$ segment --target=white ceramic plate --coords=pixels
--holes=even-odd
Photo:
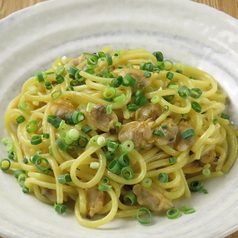
[[[63,55],[76,57],[83,52],[95,52],[108,45],[114,49],[143,47],[152,52],[156,50],[162,51],[167,59],[188,64],[204,70],[213,75],[230,95],[232,101],[231,105],[234,121],[238,118],[237,114],[238,109],[235,103],[238,97],[238,21],[227,15],[204,5],[185,0],[133,0],[51,0],[23,10],[13,14],[0,22],[0,112],[4,111],[9,101],[20,92],[22,83],[36,72],[49,68],[54,59]],[[108,238],[131,237],[192,238],[215,238],[223,237],[238,229],[238,179],[237,172],[238,166],[237,162],[231,172],[223,177],[207,182],[206,187],[209,191],[209,195],[197,194],[188,200],[180,202],[184,205],[189,205],[195,208],[197,212],[191,215],[185,215],[175,220],[170,220],[164,217],[153,218],[153,225],[144,226],[133,220],[118,219],[98,229],[88,229],[80,226],[76,221],[72,211],[60,217],[55,213],[51,207],[38,201],[32,196],[23,194],[16,182],[14,177],[5,173],[0,173],[0,234],[4,237],[33,238],[59,237]],[[0,125],[1,137],[6,137],[6,132],[3,125],[3,113],[0,114]],[[0,150],[0,159],[6,156],[2,144]]]

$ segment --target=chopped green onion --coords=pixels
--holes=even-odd
[[[113,104],[111,104],[107,106],[106,109],[106,114],[111,114],[113,110]]]
[[[179,209],[175,208],[170,208],[166,213],[167,217],[170,219],[175,219],[181,216]]]
[[[80,129],[86,134],[87,134],[91,132],[93,130],[88,126],[84,126]]]
[[[127,153],[131,152],[134,148],[134,142],[130,140],[125,140],[127,141],[122,142],[120,146],[121,149],[123,153]]]
[[[129,167],[123,167],[121,170],[121,174],[124,179],[129,180],[130,180],[134,178],[134,174],[133,170]]]
[[[133,112],[138,110],[139,106],[135,104],[131,104],[127,105],[127,107],[128,111]]]
[[[126,167],[130,165],[130,161],[129,156],[125,153],[123,154],[118,158],[118,162],[120,163],[121,167]]]
[[[29,188],[24,185],[22,187],[22,192],[26,194],[28,194],[30,192]]]
[[[60,124],[62,120],[60,117],[53,115],[48,115],[47,120],[48,123],[52,124],[55,128],[59,128]]]
[[[178,91],[179,96],[183,98],[183,99],[187,99],[189,97],[190,93],[190,89],[185,86],[181,86]]]
[[[40,135],[36,135],[32,136],[32,138],[30,139],[30,143],[33,145],[37,145],[41,143],[42,143],[42,139]]]
[[[35,163],[35,165],[39,170],[40,171],[44,171],[48,170],[50,166],[49,162],[46,158],[40,157],[36,159],[34,165]]]
[[[143,62],[140,64],[140,69],[146,71],[153,72],[154,71],[154,67],[152,63],[150,62],[147,63]]]
[[[70,174],[62,174],[64,175],[59,175],[57,181],[58,179],[58,181],[60,184],[64,184],[72,182],[72,180]]]
[[[199,113],[203,112],[202,111],[202,106],[198,103],[199,102],[193,101],[192,100],[191,105],[193,109],[194,110]]]
[[[38,122],[34,120],[32,121],[30,121],[26,126],[26,131],[29,133],[36,132],[34,131],[38,130]]]
[[[221,118],[229,120],[230,119],[230,115],[223,113],[221,113]]]
[[[118,161],[119,160],[113,159],[108,165],[108,170],[115,174],[119,175],[121,173],[121,169],[120,164]]]
[[[168,86],[168,88],[173,89],[178,89],[179,87],[180,86],[174,83],[169,83]]]
[[[78,152],[78,148],[79,146],[75,144],[70,144],[72,145],[68,145],[66,150],[68,154],[74,154]]]
[[[167,183],[169,179],[169,178],[167,173],[160,173],[158,176],[158,180],[163,183]]]
[[[108,192],[106,191],[110,191],[112,187],[111,185],[103,184],[99,184],[98,186],[98,190]]]
[[[162,98],[158,95],[154,95],[151,99],[152,100],[150,100],[152,104],[154,104],[158,103],[161,99]]]
[[[103,95],[105,99],[112,99],[116,94],[116,89],[113,87],[109,87],[107,88],[103,91]]]
[[[103,183],[108,184],[110,182],[109,178],[105,177],[103,177],[102,180]]]
[[[24,158],[23,161],[24,164],[28,164],[28,159],[26,158]]]
[[[142,181],[141,180],[141,185],[144,187],[150,187],[152,184],[152,179],[148,177],[144,177]]]
[[[194,129],[192,128],[190,128],[186,130],[181,133],[181,135],[182,139],[186,139],[184,140],[189,139],[195,136],[196,134]]]
[[[117,122],[115,125],[115,127],[121,127],[122,125],[122,123],[121,122]]]
[[[54,100],[56,100],[60,98],[62,94],[62,91],[58,90],[51,93],[51,98]]]
[[[14,172],[15,179],[16,178],[18,178],[20,174],[26,174],[26,171],[21,169],[16,169]]]
[[[209,194],[208,193],[207,189],[202,188],[204,189],[200,190],[205,194]]]
[[[126,97],[126,95],[124,93],[114,98],[113,97],[113,101],[116,103],[119,103],[123,101]]]
[[[203,189],[203,185],[201,181],[193,181],[189,184],[189,188],[191,192],[197,192],[202,190]]]
[[[0,162],[0,166],[1,170],[5,171],[9,169],[11,167],[11,163],[9,159],[2,159]],[[4,166],[3,163],[6,164],[8,164]]]
[[[144,72],[144,77],[146,78],[150,78],[151,77],[151,73],[147,71]]]
[[[93,108],[93,104],[90,102],[89,102],[86,107],[86,111],[88,112],[92,112],[91,111]]]
[[[117,78],[115,78],[111,81],[112,87],[116,88],[120,86],[121,85],[123,81],[123,77],[119,75]]]
[[[108,66],[112,65],[113,63],[112,57],[110,53],[106,53],[105,55],[107,60]]]
[[[91,162],[90,164],[90,168],[93,169],[98,169],[100,165],[100,163],[98,162]]]
[[[114,158],[113,154],[109,151],[104,151],[104,155],[107,161],[112,161]]]
[[[135,86],[137,83],[137,82],[130,73],[127,73],[124,77],[122,83],[122,85],[127,87],[128,86],[133,86],[131,85]]]
[[[61,75],[57,75],[56,78],[56,80],[58,84],[62,84],[65,80],[63,76]]]
[[[66,208],[66,205],[62,204],[54,203],[54,207],[55,211],[59,214],[63,214],[66,210],[67,206]]]
[[[43,133],[43,136],[42,137],[46,139],[47,139],[51,136],[50,135],[49,133]]]
[[[65,151],[67,148],[67,144],[65,144],[59,137],[55,142],[55,143],[61,150]]]
[[[104,52],[98,52],[98,58],[105,58],[106,57]]]
[[[71,85],[70,85],[66,87],[66,91],[74,91],[74,87]]]
[[[218,122],[219,124],[219,119],[215,119],[214,118],[213,123],[215,126]]]
[[[83,136],[79,136],[78,140],[77,141],[78,146],[81,148],[85,148],[88,143],[88,139],[87,138]]]
[[[137,219],[139,223],[144,224],[149,224],[151,221],[152,215],[149,209],[142,207],[143,208],[139,208],[136,213],[136,219]]]
[[[72,118],[72,114],[66,114],[65,117],[66,124],[70,125],[74,125],[73,119]]]
[[[167,79],[172,80],[174,76],[175,75],[171,72],[167,72],[166,77]]]
[[[137,201],[136,197],[133,193],[129,192],[131,193],[126,194],[123,198],[125,204],[129,206],[133,206],[136,202]]]
[[[168,127],[167,124],[162,124],[161,127],[162,129],[166,129]]]
[[[74,141],[78,139],[80,135],[78,130],[74,128],[73,128],[68,131],[66,137],[68,134],[68,137]]]
[[[170,164],[175,164],[177,162],[176,158],[172,157],[168,159]]]
[[[21,101],[20,103],[19,101],[18,107],[21,111],[26,112],[27,112],[30,106],[29,104],[23,101]]]
[[[141,95],[137,96],[136,96],[134,100],[134,103],[140,107],[145,106],[147,99],[145,96]]]
[[[8,154],[8,158],[12,160],[16,160],[17,156],[16,157],[16,152],[12,151],[9,151]]]
[[[190,97],[198,99],[196,98],[199,98],[202,94],[202,93],[201,89],[197,88],[192,88],[190,91]]]
[[[155,69],[158,70],[165,70],[165,63],[163,62],[157,62],[155,65]]]
[[[85,118],[85,117],[84,113],[83,113],[79,111],[74,111],[72,114],[72,119],[73,123],[77,124],[84,120]]]
[[[187,206],[183,206],[180,210],[181,211],[185,214],[191,214],[197,211],[193,208],[191,208]]]
[[[36,80],[38,80],[38,82],[43,82],[47,76],[45,72],[38,72],[34,74],[36,75],[35,76]]]
[[[73,79],[77,78],[75,76],[78,74],[80,70],[74,66],[71,65],[68,71],[69,77]]]
[[[166,101],[170,102],[174,99],[175,95],[170,95],[168,96],[163,96],[163,97]]]
[[[202,173],[205,177],[209,177],[211,173],[210,169],[208,168],[204,168],[202,169]]]
[[[50,82],[46,82],[45,84],[45,88],[48,90],[52,89],[52,84]]]
[[[57,67],[55,71],[55,75],[58,76],[59,75],[63,75],[65,71],[65,67],[61,65]]]
[[[25,121],[25,117],[22,115],[20,115],[20,116],[16,118],[16,122],[19,124],[23,123]]]
[[[92,55],[92,56],[87,58],[87,63],[90,65],[97,65],[98,61],[98,57],[96,55]]]
[[[18,179],[18,183],[21,187],[24,186],[25,181],[28,176],[24,173],[22,173],[18,176],[17,181]]]
[[[164,59],[163,53],[159,51],[155,51],[157,52],[153,52],[153,55],[156,57],[157,61],[163,61]]]
[[[138,96],[142,94],[143,93],[143,89],[139,88],[137,88],[137,87],[133,89],[132,92],[133,97],[134,96]]]
[[[162,137],[160,136],[164,136],[164,135],[163,131],[162,131],[158,129],[154,129],[153,132],[154,135]]]
[[[108,150],[112,151],[116,150],[119,146],[119,143],[116,142],[111,140],[108,140],[106,145],[108,149]]]

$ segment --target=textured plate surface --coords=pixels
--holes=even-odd
[[[51,63],[59,56],[75,57],[84,52],[96,52],[106,46],[111,46],[114,50],[142,47],[152,52],[156,50],[162,51],[167,59],[191,65],[206,71],[214,76],[231,97],[231,112],[235,122],[238,118],[238,109],[236,105],[238,94],[238,21],[230,16],[206,6],[186,0],[136,0],[99,0],[51,0],[20,11],[11,15],[0,22],[0,111],[4,112],[10,100],[19,93],[23,82],[37,72],[51,67]],[[175,220],[169,220],[164,217],[154,217],[152,225],[142,226],[136,220],[117,219],[99,229],[88,229],[80,226],[76,221],[72,211],[62,216],[57,215],[51,207],[38,201],[32,196],[23,194],[16,182],[14,176],[0,172],[0,235],[7,238],[14,237],[14,238],[69,237],[74,238],[79,237],[88,238],[94,237],[103,238],[136,237],[141,238],[148,237],[153,238],[157,237],[168,238],[174,237],[181,238],[215,238],[223,237],[238,229],[238,189],[237,162],[230,173],[221,178],[215,179],[206,183],[209,195],[197,194],[190,199],[181,201],[181,205],[189,205],[195,208],[197,212],[191,215],[185,215]],[[1,137],[5,137],[6,133],[3,123],[3,112],[0,117],[0,125]],[[4,148],[0,144],[0,159],[6,156]]]

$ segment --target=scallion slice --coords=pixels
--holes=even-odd
[[[106,191],[110,191],[112,188],[112,186],[111,185],[103,184],[99,184],[98,186],[98,190],[108,192]]]
[[[22,115],[20,115],[20,116],[16,118],[16,122],[19,124],[23,123],[25,121],[25,117]]]
[[[58,181],[60,184],[64,184],[72,182],[72,180],[70,174],[62,174],[64,175],[59,175],[58,177]]]
[[[136,213],[136,218],[139,223],[144,224],[149,224],[151,222],[152,216],[152,215],[149,209],[142,207],[143,208],[139,208]]]
[[[158,180],[163,183],[167,183],[169,179],[169,178],[167,173],[160,173],[158,176]]]
[[[181,86],[178,91],[179,96],[184,99],[188,98],[190,94],[190,89],[185,86]]]
[[[33,145],[37,145],[41,143],[42,143],[42,139],[40,135],[36,135],[32,136],[32,138],[30,139],[30,143]]]
[[[202,190],[203,189],[203,185],[201,181],[193,181],[189,184],[189,188],[191,192],[197,192]]]
[[[123,153],[127,153],[131,152],[134,148],[134,142],[130,140],[125,140],[127,141],[122,142],[120,146],[121,150]]]
[[[37,129],[38,131],[38,122],[34,120],[32,121],[30,121],[26,126],[26,130],[28,133],[32,133],[36,131]]]
[[[134,174],[133,170],[129,167],[123,167],[121,170],[121,174],[124,179],[129,180],[130,180],[134,178]]]
[[[152,183],[152,179],[148,177],[144,177],[142,181],[141,180],[141,185],[144,187],[150,187]]]
[[[51,98],[54,100],[56,100],[60,98],[62,94],[62,91],[58,90],[51,93]]]
[[[181,133],[181,135],[182,139],[186,139],[184,140],[189,139],[195,136],[196,134],[195,130],[192,128],[190,128],[186,130]]]
[[[179,209],[175,208],[170,208],[166,213],[168,218],[171,219],[175,219],[181,216]]]
[[[86,134],[87,134],[91,132],[92,130],[93,129],[88,126],[84,126],[80,129]]]
[[[196,98],[199,98],[202,94],[202,90],[198,88],[192,88],[190,91],[190,97],[198,99]]]
[[[63,214],[66,210],[67,209],[66,205],[62,204],[54,203],[54,207],[55,211],[59,214]]]
[[[129,192],[131,193],[126,194],[123,198],[124,203],[129,206],[133,206],[136,202],[137,201],[136,197],[133,193]]]
[[[199,113],[203,112],[202,111],[202,107],[198,102],[194,101],[192,101],[191,104],[192,107],[194,111],[195,111]]]

